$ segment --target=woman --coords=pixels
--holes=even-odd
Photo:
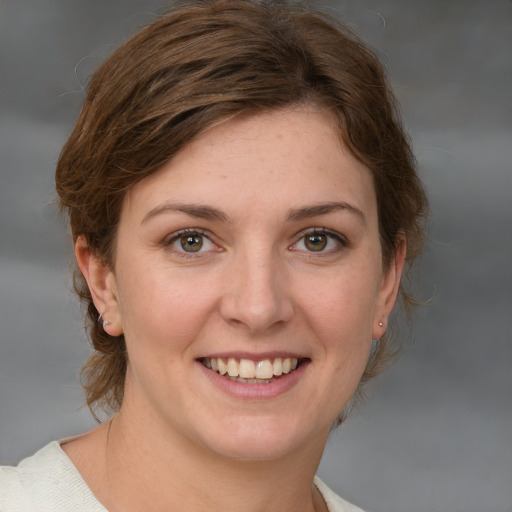
[[[89,408],[114,412],[110,419],[83,436],[52,443],[16,467],[0,471],[0,510],[7,512],[35,510],[124,511],[155,510],[358,511],[314,477],[330,430],[366,381],[380,371],[393,351],[384,336],[399,292],[403,267],[413,261],[422,246],[421,222],[427,203],[381,67],[371,52],[349,31],[321,15],[281,3],[242,1],[206,1],[179,7],[146,28],[117,50],[92,77],[83,111],[61,155],[55,175],[62,208],[69,214],[78,265],[76,288],[87,309],[87,326],[95,351],[82,371]]]

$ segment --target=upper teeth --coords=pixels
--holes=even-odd
[[[276,358],[272,360],[268,359],[261,360],[256,362],[249,359],[238,359],[231,357],[227,359],[223,358],[203,358],[202,361],[205,366],[222,375],[226,374],[231,377],[239,377],[245,379],[268,379],[288,373],[297,368],[298,362],[298,358]]]

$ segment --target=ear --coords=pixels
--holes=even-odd
[[[389,316],[396,302],[400,286],[400,282],[406,259],[406,241],[405,236],[400,236],[388,268],[384,271],[377,299],[376,307],[374,313],[372,338],[377,339],[383,336],[387,328]]]
[[[123,333],[115,276],[111,268],[92,252],[84,236],[79,236],[75,244],[75,254],[78,265],[83,275],[86,280],[96,308],[102,316],[104,330],[112,336],[117,336]]]

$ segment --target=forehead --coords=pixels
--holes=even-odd
[[[345,148],[335,124],[334,118],[328,111],[306,107],[267,112],[231,119],[207,131],[186,146],[162,168],[140,182],[130,190],[125,199],[124,210],[147,209],[160,202],[177,200],[192,203],[216,204],[223,210],[252,208],[264,211],[271,207],[275,211],[281,205],[283,210],[304,204],[346,201],[358,208],[367,210],[368,215],[376,215],[376,202],[371,172]]]

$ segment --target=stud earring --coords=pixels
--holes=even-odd
[[[102,324],[102,326],[106,326],[111,325],[111,322],[103,319],[103,314],[100,314],[98,318],[98,322]]]
[[[384,323],[381,321],[379,321],[378,324],[381,328],[382,327],[384,326]]]

